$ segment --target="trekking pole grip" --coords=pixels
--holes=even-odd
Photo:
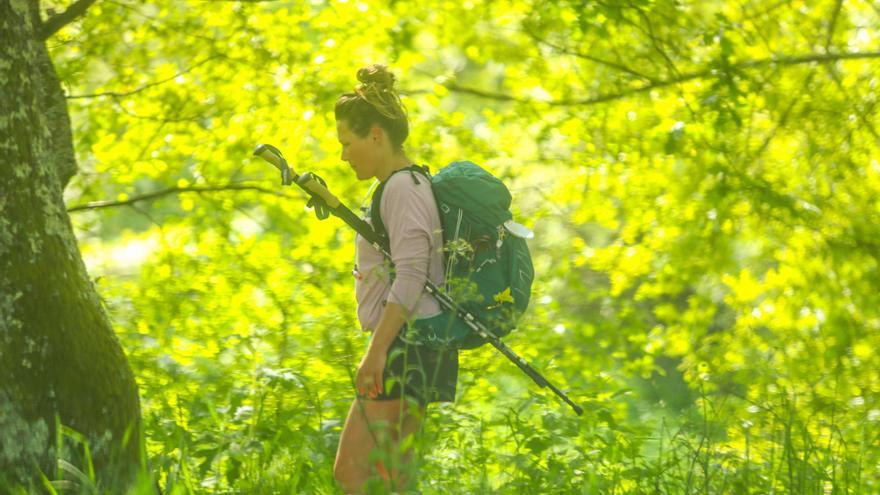
[[[311,194],[320,198],[332,209],[336,209],[341,205],[341,201],[334,195],[330,192],[318,177],[311,173],[308,172],[303,174],[296,180],[297,184]]]
[[[282,161],[284,160],[277,148],[271,145],[265,144],[259,144],[253,154],[262,158],[273,165],[280,170],[282,169]]]
[[[275,147],[269,144],[259,144],[253,154],[262,158],[277,168],[282,174],[282,185],[290,185],[293,181],[298,179],[298,176],[293,169],[290,168],[279,150]]]
[[[320,198],[332,209],[336,209],[341,205],[341,201],[327,189],[322,180],[313,174],[308,172],[298,176],[289,166],[279,150],[275,147],[269,144],[259,144],[253,154],[259,157],[270,163],[282,172],[282,183],[287,186],[292,182],[296,182],[300,187],[314,197]]]

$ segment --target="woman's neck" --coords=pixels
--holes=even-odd
[[[383,182],[387,180],[395,171],[406,168],[414,164],[403,152],[399,154],[394,154],[391,160],[387,162],[387,166],[381,168],[376,177]]]

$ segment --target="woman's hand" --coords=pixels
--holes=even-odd
[[[363,358],[358,368],[356,378],[356,388],[359,395],[365,396],[372,398],[383,392],[384,387],[383,378],[383,372],[385,367],[387,356],[386,352],[375,351],[371,345]]]
[[[398,304],[388,301],[383,310],[381,319],[370,340],[366,353],[363,358],[358,369],[355,383],[358,394],[372,398],[383,391],[384,387],[383,378],[383,373],[387,358],[387,354],[400,330],[406,321],[404,309]]]

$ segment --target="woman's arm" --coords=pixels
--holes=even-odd
[[[381,321],[372,336],[367,350],[358,369],[356,380],[356,386],[359,393],[372,397],[384,390],[383,373],[389,348],[406,321],[406,315],[403,307],[395,303],[389,302],[385,305],[382,315]]]
[[[428,266],[430,260],[432,229],[440,226],[430,184],[425,177],[419,176],[420,184],[414,184],[409,174],[402,173],[389,179],[380,205],[382,218],[388,233],[391,254],[395,272],[395,277],[378,326],[375,330],[358,372],[358,391],[383,391],[382,373],[389,348],[403,326],[416,310],[423,293],[428,274]]]

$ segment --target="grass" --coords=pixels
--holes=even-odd
[[[533,394],[518,407],[495,408],[488,414],[474,414],[460,404],[432,408],[415,445],[422,455],[418,464],[420,493],[601,494],[667,493],[672,494],[869,494],[877,492],[877,432],[868,416],[859,424],[840,424],[842,413],[835,407],[803,415],[803,401],[796,396],[781,395],[761,406],[742,409],[746,418],[726,415],[740,406],[734,398],[708,393],[702,386],[697,404],[680,414],[661,408],[629,416],[624,422],[605,415],[599,402],[591,402],[581,419]],[[157,486],[165,495],[208,494],[338,493],[331,473],[343,405],[320,400],[295,404],[283,400],[284,386],[264,386],[250,392],[259,399],[252,410],[244,406],[211,417],[197,406],[207,398],[194,396],[178,418],[147,417],[147,423],[161,430],[144,439],[149,451],[149,467],[144,466],[129,495],[154,493]],[[112,494],[97,480],[87,440],[69,427],[59,428],[59,453],[82,452],[82,456],[59,457],[56,474],[41,476],[41,490],[47,493]],[[307,384],[281,373],[279,380],[295,381],[306,395],[314,394]],[[374,479],[369,493],[383,493]],[[285,404],[284,409],[275,409],[272,404]]]

